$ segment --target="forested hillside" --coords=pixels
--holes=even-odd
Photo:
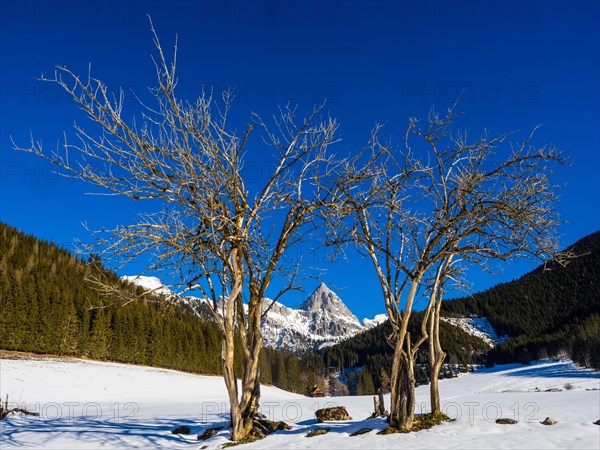
[[[203,323],[178,308],[170,307],[153,302],[134,302],[122,307],[118,298],[103,298],[85,280],[92,270],[87,263],[55,245],[24,234],[3,223],[0,226],[0,293],[2,313],[0,320],[0,341],[3,349],[78,356],[150,365],[207,373],[218,373],[220,369],[217,357],[219,345],[217,331],[212,324]],[[108,270],[102,274],[118,284],[118,278]]]
[[[215,324],[203,321],[181,308],[173,305],[168,306],[156,301],[137,301],[123,305],[120,299],[102,297],[85,280],[92,270],[87,262],[74,256],[70,252],[55,245],[25,234],[0,221],[0,349],[86,357],[96,359],[154,366],[205,374],[220,374],[220,336]],[[266,349],[261,356],[261,380],[298,392],[303,392],[313,380],[301,375],[297,356]],[[104,269],[102,275],[121,285],[123,289],[133,288],[120,282],[116,274]],[[242,373],[241,360],[238,356],[236,367],[238,374]]]
[[[578,256],[570,261],[565,268],[556,264],[549,265],[545,271],[542,266],[512,282],[504,283],[469,297],[444,302],[444,310],[447,314],[464,316],[470,314],[487,317],[498,333],[509,335],[509,339],[497,347],[490,356],[497,362],[524,361],[559,355],[570,356],[580,364],[600,369],[600,232],[596,232],[576,242],[568,249]]]

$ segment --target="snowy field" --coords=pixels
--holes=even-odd
[[[262,387],[262,412],[273,420],[285,420],[293,426],[291,430],[278,432],[262,440],[239,448],[309,448],[313,449],[372,448],[453,448],[468,449],[507,448],[532,449],[555,448],[600,449],[600,426],[593,424],[600,416],[600,374],[575,368],[569,361],[535,363],[528,366],[514,365],[501,366],[439,382],[445,412],[457,421],[416,433],[379,436],[376,432],[386,425],[381,419],[363,420],[372,413],[373,402],[371,396],[310,399],[272,387]],[[0,394],[4,400],[7,393],[11,403],[40,413],[40,417],[12,416],[0,423],[0,448],[54,448],[58,449],[151,448],[219,448],[227,441],[228,433],[225,429],[203,443],[195,439],[206,427],[225,425],[227,418],[226,392],[221,378],[192,375],[173,371],[110,363],[46,358],[30,359],[0,359]],[[314,410],[334,404],[346,406],[354,420],[316,425]],[[428,386],[417,388],[418,400],[425,413],[428,409]],[[332,427],[328,435],[305,438],[307,431],[322,426]],[[192,429],[189,436],[174,435],[169,431],[184,424]],[[494,423],[497,417],[515,418],[520,422],[515,425],[501,425]],[[350,433],[364,427],[374,428],[369,434],[351,437]],[[559,422],[549,427],[540,424],[548,415]]]

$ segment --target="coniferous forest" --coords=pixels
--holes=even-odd
[[[596,232],[583,238],[567,249],[575,255],[565,267],[555,264],[538,268],[514,281],[500,284],[490,289],[465,298],[444,302],[444,308],[447,314],[460,316],[471,315],[487,317],[499,335],[508,335],[509,339],[497,346],[489,355],[490,360],[498,363],[511,362],[528,362],[532,360],[560,356],[570,357],[582,366],[600,369],[600,232]]]

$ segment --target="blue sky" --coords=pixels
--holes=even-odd
[[[54,145],[75,120],[83,123],[83,117],[63,93],[34,79],[53,70],[53,65],[63,64],[84,75],[91,62],[93,73],[111,86],[142,92],[153,82],[152,42],[146,14],[150,14],[165,48],[179,35],[179,96],[194,98],[203,84],[219,88],[232,87],[239,100],[236,113],[244,118],[251,110],[265,115],[287,102],[298,103],[302,112],[327,98],[327,110],[340,121],[340,152],[363,145],[375,121],[387,122],[387,131],[399,137],[409,115],[424,116],[433,105],[443,110],[463,91],[461,108],[467,112],[460,125],[476,134],[486,126],[499,133],[514,130],[527,131],[542,122],[536,142],[554,144],[571,156],[573,164],[556,172],[554,180],[565,185],[559,210],[567,223],[560,227],[564,246],[600,228],[599,89],[599,3],[594,1],[453,2],[267,1],[196,1],[22,2],[6,0],[0,3],[0,77],[1,81],[0,126],[0,218],[4,221],[34,235],[71,247],[74,239],[88,240],[82,221],[94,229],[130,222],[142,206],[113,198],[88,196],[89,186],[57,177],[42,160],[13,151],[10,137],[24,146],[31,132],[47,145]],[[350,261],[324,265],[328,270],[324,278],[360,318],[384,311],[371,265],[354,255]],[[500,281],[510,281],[536,266],[527,262],[508,265],[500,278],[473,273],[470,280],[474,290],[482,290]],[[282,300],[290,306],[301,302],[303,293]],[[318,282],[306,282],[305,289],[310,292]]]

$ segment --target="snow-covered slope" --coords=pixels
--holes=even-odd
[[[146,290],[158,295],[170,295],[172,292],[168,287],[164,286],[162,282],[159,278],[150,276],[122,276],[121,279],[127,281],[143,288]]]
[[[343,302],[325,283],[321,283],[316,289],[298,309],[287,307],[280,303],[265,299],[263,307],[270,309],[262,323],[265,346],[298,352],[303,352],[332,345],[384,322],[388,317],[384,314],[378,315],[373,319],[364,319],[362,323],[347,307]],[[206,300],[196,297],[182,296],[175,298],[178,304],[205,319],[210,319],[211,315]],[[157,277],[129,276],[124,279],[160,294],[168,295],[173,292],[163,285]]]
[[[382,419],[363,420],[373,412],[372,396],[308,398],[267,386],[262,387],[261,412],[273,420],[285,420],[292,426],[291,430],[278,432],[265,439],[239,448],[352,449],[421,449],[425,448],[464,449],[599,449],[600,427],[592,423],[600,418],[600,373],[580,370],[568,361],[546,361],[525,366],[515,365],[500,366],[441,381],[442,409],[455,420],[422,432],[382,436],[375,433],[386,425]],[[168,370],[93,361],[41,358],[16,360],[0,359],[0,396],[9,395],[9,400],[29,410],[41,413],[41,417],[12,416],[0,423],[0,448],[110,449],[117,448],[199,448],[218,449],[228,441],[229,432],[222,428],[215,437],[200,443],[196,437],[208,427],[227,426],[228,416],[227,395],[222,378],[187,374]],[[346,406],[352,420],[317,425],[314,414],[315,409],[334,404]],[[428,412],[428,385],[417,387],[417,411]],[[327,435],[310,438],[304,437],[309,430],[324,426],[332,429]],[[517,418],[517,425],[499,425],[494,422],[497,417]],[[190,427],[191,435],[173,435],[170,430],[183,425]],[[372,432],[352,438],[349,434],[363,427],[373,428]],[[548,415],[559,422],[551,427],[540,424]],[[389,406],[389,395],[384,399]]]
[[[383,323],[388,320],[387,314],[377,314],[379,315],[375,315],[373,319],[364,318],[363,321],[364,326],[369,329],[377,326]]]
[[[508,336],[498,336],[491,324],[489,322],[487,318],[483,317],[463,317],[459,318],[449,317],[441,317],[442,320],[460,328],[464,331],[470,334],[480,338],[491,346],[493,346],[506,340]]]

